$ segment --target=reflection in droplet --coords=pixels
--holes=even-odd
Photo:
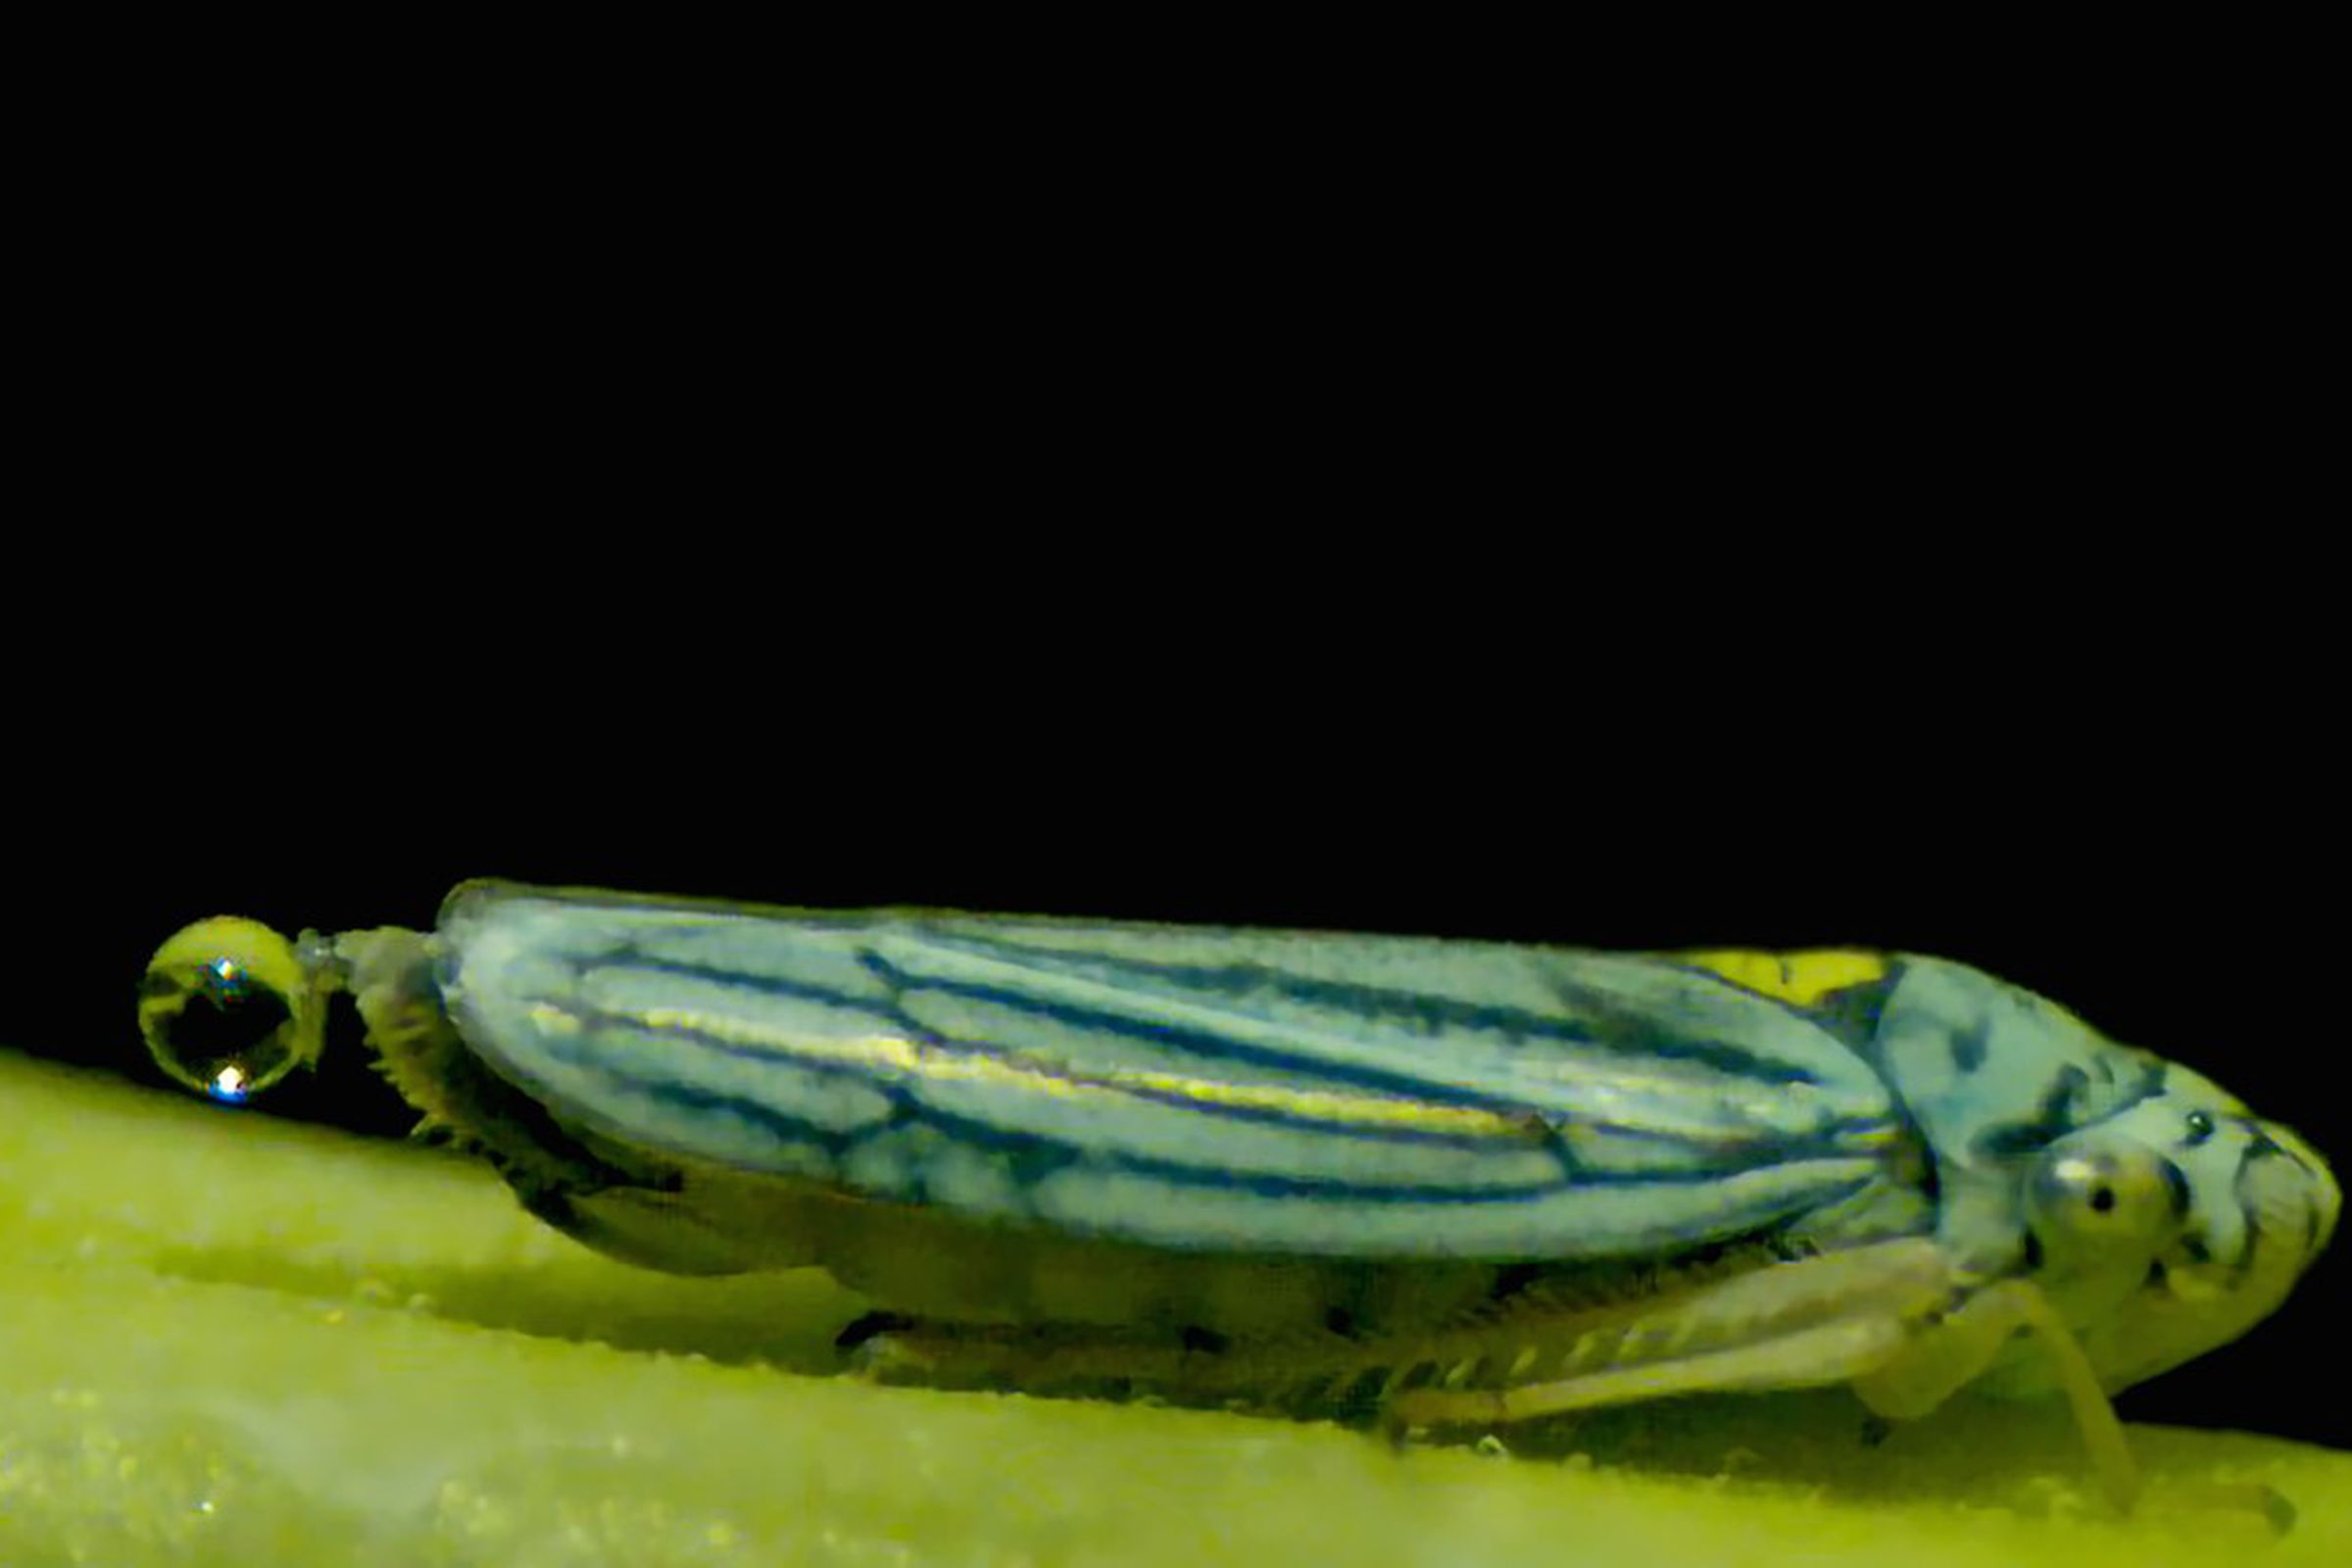
[[[222,1104],[243,1104],[296,1068],[315,1062],[323,1035],[324,984],[282,936],[254,921],[221,915],[184,928],[159,948],[140,982],[140,1028],[155,1061],[169,1076]]]

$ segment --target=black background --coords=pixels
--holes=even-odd
[[[2196,1066],[2352,1160],[2345,1004],[2340,422],[2304,387],[2340,360],[2336,281],[2307,161],[2312,94],[2270,91],[2252,113],[2154,70],[2138,106],[2064,91],[2046,116],[1942,115],[1892,138],[1862,134],[1846,98],[1694,115],[1707,90],[1561,116],[1550,92],[1487,93],[1456,127],[1421,74],[1364,73],[1361,105],[1214,148],[1198,106],[1106,139],[1060,103],[989,105],[879,150],[897,95],[780,119],[764,95],[712,94],[664,140],[591,72],[592,106],[430,148],[405,99],[320,132],[270,94],[146,125],[78,111],[24,175],[0,635],[0,929],[11,963],[0,1039],[153,1080],[131,1029],[131,991],[148,949],[190,917],[226,908],[293,927],[426,921],[448,884],[474,874],[813,904],[897,903],[1459,934],[1609,946],[1872,944],[1965,958],[2061,1000],[2118,1036]],[[2350,1441],[2338,1389],[2352,1273],[2341,1246],[2272,1324],[2126,1398],[2129,1413]],[[404,1118],[340,1056],[268,1104],[388,1129]]]

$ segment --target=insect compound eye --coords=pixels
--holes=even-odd
[[[2152,1152],[2136,1148],[2070,1148],[2059,1145],[2036,1159],[2026,1194],[2035,1229],[2046,1238],[2089,1247],[2115,1242],[2148,1243],[2163,1236],[2180,1223],[2186,1194],[2185,1183],[2177,1166]]]
[[[320,999],[289,943],[281,935],[254,921],[222,915],[186,927],[159,948],[141,980],[140,1030],[155,1060],[173,1080],[221,1102],[238,1102],[272,1085],[297,1066],[315,1063],[322,1035]]]

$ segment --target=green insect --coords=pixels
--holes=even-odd
[[[1854,953],[1615,955],[1486,943],[897,911],[808,911],[476,882],[453,892],[432,933],[374,929],[295,941],[225,916],[187,928],[156,954],[140,1007],[145,1038],[169,1073],[217,1099],[241,1100],[318,1056],[327,995],[350,992],[389,1078],[425,1118],[486,1155],[535,1215],[615,1257],[681,1273],[820,1265],[887,1310],[858,1348],[869,1364],[953,1384],[1159,1389],[1180,1397],[1377,1408],[1393,1425],[1483,1427],[1676,1394],[1847,1384],[1881,1416],[1920,1417],[1966,1384],[2067,1398],[2109,1494],[2128,1507],[2138,1483],[2107,1395],[2234,1339],[2278,1306],[2335,1228],[2340,1194],[2320,1155],[2197,1074],[2106,1040],[2062,1008],[1955,962]]]

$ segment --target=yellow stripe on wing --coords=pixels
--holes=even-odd
[[[1259,1112],[1331,1127],[1415,1132],[1468,1139],[1528,1140],[1550,1136],[1538,1118],[1529,1115],[1336,1090],[1237,1083],[1148,1070],[1114,1069],[1084,1075],[1006,1054],[935,1046],[895,1036],[810,1036],[767,1030],[738,1015],[682,1008],[642,1008],[621,1015],[629,1022],[653,1031],[677,1030],[801,1062],[824,1063],[937,1083],[978,1083],[1019,1094],[1102,1102],[1139,1096],[1193,1102],[1205,1108]],[[575,1033],[582,1020],[563,1007],[542,1002],[530,1010],[533,1024],[543,1029]]]

